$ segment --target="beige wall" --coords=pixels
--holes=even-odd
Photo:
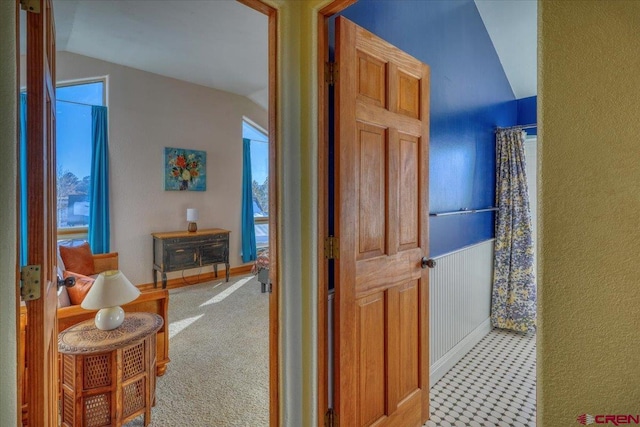
[[[218,227],[231,230],[230,261],[232,266],[240,265],[240,238],[242,167],[242,117],[247,116],[266,129],[267,125],[267,112],[247,98],[232,94],[67,52],[57,52],[57,82],[107,76],[108,88],[111,213],[111,249],[119,252],[120,268],[134,284],[148,283],[152,281],[152,232],[186,230],[186,209],[190,207],[199,208],[198,228]],[[163,191],[163,154],[166,146],[202,150],[207,151],[207,188],[206,192]],[[213,271],[211,267],[204,267],[201,272]],[[197,269],[184,274],[198,274]],[[181,273],[174,273],[171,277],[180,277]]]
[[[541,209],[542,271],[540,295],[540,326],[538,354],[539,426],[574,425],[579,414],[636,414],[640,412],[640,264],[640,98],[640,1],[547,1],[540,3],[539,60],[539,110],[542,171]]]
[[[16,145],[17,120],[16,101],[16,62],[10,58],[16,58],[15,39],[15,2],[0,1],[0,98],[0,158],[4,159],[3,172],[4,179],[0,180],[0,219],[0,294],[0,363],[0,426],[15,426],[18,420],[16,396],[17,392],[16,331],[16,302],[14,297],[16,280],[15,272],[16,264],[16,206],[12,201],[16,200],[16,189],[17,169],[14,162],[9,160],[17,158]]]

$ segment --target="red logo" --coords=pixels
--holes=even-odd
[[[587,414],[583,414],[579,416],[578,415],[577,420],[578,422],[584,425],[593,424],[594,422],[594,417],[591,415]]]

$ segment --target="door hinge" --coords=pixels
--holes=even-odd
[[[325,414],[325,427],[338,427],[339,425],[338,421],[338,417],[333,408],[329,408]]]
[[[20,276],[21,282],[21,296],[24,301],[36,300],[41,297],[41,265],[28,265],[22,267]]]
[[[328,236],[325,240],[324,244],[325,254],[325,258],[330,259],[339,259],[339,241],[337,237],[333,236]]]
[[[29,12],[36,13],[40,14],[40,0],[20,0],[21,9]]]
[[[331,86],[335,85],[337,78],[338,68],[337,63],[333,62],[326,62],[325,65],[325,83],[326,83]]]

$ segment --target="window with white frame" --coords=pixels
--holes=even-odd
[[[252,184],[254,221],[256,244],[257,248],[264,248],[268,247],[269,237],[269,146],[267,133],[258,126],[252,123],[247,120],[243,120],[243,138],[250,139]]]
[[[91,179],[92,145],[92,116],[91,109],[92,105],[105,106],[105,84],[104,80],[94,81],[61,85],[56,88],[56,134],[57,202],[58,234],[79,233],[87,232],[89,220],[89,191]]]

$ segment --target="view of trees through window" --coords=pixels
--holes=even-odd
[[[256,240],[257,248],[268,247],[269,231],[268,221],[269,211],[269,196],[268,189],[269,185],[268,174],[268,155],[269,151],[268,138],[266,133],[246,121],[243,121],[243,137],[251,140],[250,148],[251,152],[253,205]]]
[[[95,82],[60,86],[56,90],[56,98],[57,194],[57,206],[58,228],[83,227],[88,227],[89,215],[89,194],[91,177],[92,127],[91,105],[104,105],[104,81]]]

